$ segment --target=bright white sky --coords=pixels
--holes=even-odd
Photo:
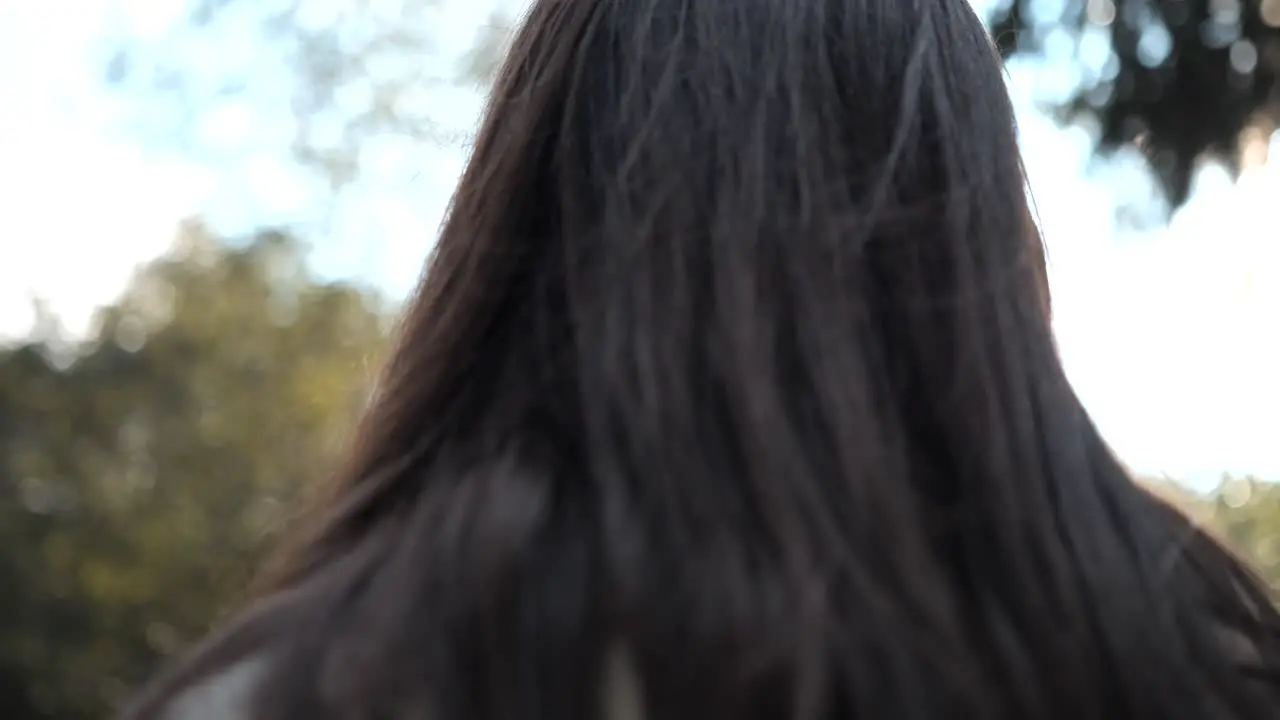
[[[1063,130],[1032,109],[1032,75],[1046,83],[1044,69],[1014,66],[1009,83],[1020,111],[1024,153],[1050,250],[1057,328],[1067,368],[1092,414],[1123,458],[1139,472],[1162,473],[1206,488],[1223,472],[1250,473],[1280,480],[1280,329],[1280,162],[1249,172],[1236,186],[1212,169],[1203,173],[1194,199],[1167,228],[1143,233],[1118,231],[1114,220],[1119,199],[1142,198],[1151,185],[1141,172],[1124,163],[1089,173],[1090,139],[1082,130]],[[136,266],[167,250],[178,220],[205,211],[233,228],[297,217],[307,212],[308,187],[280,153],[248,153],[234,163],[197,162],[158,151],[120,129],[119,117],[138,108],[100,86],[106,36],[114,27],[159,37],[178,19],[182,4],[168,0],[79,0],[73,13],[57,2],[0,2],[0,335],[15,338],[30,329],[30,297],[46,298],[72,333],[86,330],[95,307],[119,295]],[[464,158],[461,148],[422,149],[408,167],[389,162],[345,202],[332,235],[315,251],[314,262],[327,275],[365,279],[399,297],[413,284]],[[238,148],[281,129],[248,104],[204,118],[206,138]],[[444,0],[440,54],[423,62],[449,62],[466,46],[486,7],[471,0]],[[438,120],[449,127],[470,128],[480,107],[477,94],[462,90],[441,98]],[[1280,133],[1271,142],[1273,158],[1280,157]]]

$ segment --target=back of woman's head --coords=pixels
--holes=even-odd
[[[868,718],[1260,718],[1276,712],[1275,612],[1255,580],[1215,542],[1131,483],[1094,430],[1061,371],[1050,331],[1041,247],[1027,207],[1012,115],[995,50],[966,0],[538,0],[515,39],[442,234],[342,483],[263,607],[223,632],[141,707],[245,656],[264,658],[269,669],[255,696],[260,717],[489,719],[618,717],[626,709],[664,720]]]

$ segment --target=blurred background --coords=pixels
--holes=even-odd
[[[106,719],[114,703],[239,599],[256,562],[340,452],[400,304],[414,286],[465,157],[487,83],[523,3],[459,0],[54,0],[0,3],[0,709],[11,719]],[[974,0],[1005,54],[1031,186],[1049,248],[1057,331],[1071,378],[1107,437],[1131,469],[1221,532],[1280,586],[1280,417],[1280,0]]]

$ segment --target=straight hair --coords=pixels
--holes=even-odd
[[[1052,339],[1041,241],[1031,220],[1012,111],[995,47],[967,0],[535,0],[513,41],[443,229],[346,467],[314,524],[292,547],[265,600],[203,644],[145,694],[128,716],[157,719],[185,691],[252,658],[265,663],[246,718],[269,719],[593,720],[621,717],[612,674],[620,657],[633,680],[632,715],[663,720],[990,719],[1256,720],[1279,713],[1278,616],[1263,584],[1224,546],[1131,480],[1094,427],[1066,378]]]

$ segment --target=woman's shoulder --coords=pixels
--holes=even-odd
[[[249,716],[249,703],[259,683],[267,672],[268,663],[264,656],[253,656],[241,660],[185,688],[165,701],[155,716],[159,720],[243,720]]]
[[[122,720],[244,720],[250,716],[252,703],[280,653],[279,634],[271,627],[279,625],[278,603],[270,601],[246,613],[178,658],[177,662],[155,678],[121,715]]]

